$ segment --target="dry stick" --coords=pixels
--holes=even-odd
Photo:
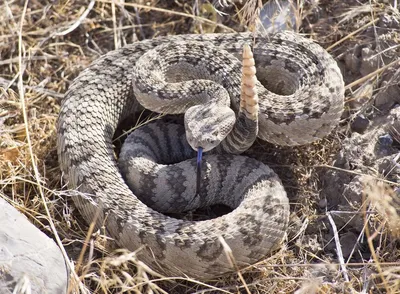
[[[388,285],[386,280],[383,274],[383,272],[377,256],[375,250],[373,243],[373,239],[375,238],[375,235],[371,236],[371,235],[368,224],[368,217],[366,213],[364,213],[364,221],[365,231],[367,238],[368,245],[372,256],[379,273],[380,276],[382,280],[387,293],[390,293]],[[366,201],[366,196],[364,192],[363,195],[363,202]],[[366,211],[366,206],[363,206],[363,211]]]
[[[219,240],[224,249],[226,256],[232,268],[235,269],[245,289],[248,294],[251,294],[250,290],[249,290],[247,285],[244,279],[236,262],[231,249],[222,236],[219,236]]]
[[[145,121],[141,122],[140,122],[143,112],[144,114],[144,109],[140,114],[137,120],[137,124],[133,127],[131,128],[126,131],[122,132],[122,134],[114,139],[113,138],[113,142],[117,141],[118,140],[124,136],[129,134],[129,133],[134,131],[134,130],[151,122],[162,118],[162,117],[166,115],[165,113],[161,113],[151,117],[147,117]]]
[[[160,278],[151,280],[151,282],[170,281],[170,280],[181,281],[186,281],[206,287],[210,288],[212,290],[217,291],[228,294],[232,294],[232,292],[219,288],[194,279],[182,277],[162,277],[164,278]],[[136,288],[140,286],[146,285],[150,282],[148,281],[144,281],[146,282],[141,282],[136,284],[135,286]],[[199,292],[195,292],[193,293],[197,293]],[[203,290],[206,291],[208,290]]]
[[[400,66],[400,60],[395,60],[390,63],[361,78],[345,86],[345,88],[346,90],[351,88],[354,86],[364,82],[365,81],[379,74],[389,68],[397,64]]]
[[[343,42],[356,34],[362,30],[366,28],[372,24],[373,24],[378,21],[378,19],[374,19],[358,29],[347,35],[343,38],[338,41],[325,49],[328,51],[330,51],[330,50]]]
[[[23,115],[26,137],[27,142],[31,161],[34,172],[36,182],[46,213],[48,217],[49,224],[54,235],[57,243],[64,257],[66,263],[70,267],[72,275],[76,280],[79,283],[79,279],[75,272],[74,272],[72,263],[71,263],[56,229],[46,202],[40,179],[40,175],[35,159],[30,138],[28,120],[27,111],[25,103],[24,89],[23,80],[22,76],[25,69],[22,63],[22,43],[23,45],[22,37],[23,25],[28,4],[29,0],[26,0],[24,6],[23,11],[21,17],[20,26],[18,30],[18,63],[19,71],[18,84],[18,88]],[[86,292],[84,288],[80,282],[79,284],[80,288],[83,293]]]
[[[23,61],[27,60],[30,61],[34,61],[45,60],[43,61],[52,60],[59,60],[60,58],[60,56],[54,56],[48,55],[50,56],[46,56],[26,57],[28,58],[23,57]],[[18,62],[18,57],[13,57],[15,58],[11,58],[4,60],[0,60],[0,66],[12,64]]]
[[[119,39],[117,35],[117,24],[116,15],[115,2],[113,1],[111,5],[112,15],[113,27],[114,45],[114,49],[118,49],[120,47],[119,44]]]
[[[30,90],[37,92],[38,94],[42,94],[53,97],[59,99],[63,98],[64,95],[48,89],[44,87],[24,85],[24,88]],[[7,90],[8,89],[9,89],[14,82],[13,80],[8,80],[0,77],[0,87],[1,87]],[[0,99],[2,96],[2,94],[0,94]]]
[[[378,176],[369,175],[365,173],[359,172],[352,170],[348,170],[330,165],[326,164],[323,164],[319,165],[303,165],[300,167],[307,168],[327,168],[336,170],[351,174],[363,176],[367,175],[368,176],[378,181],[392,185],[399,187],[400,187],[400,183],[399,183],[381,178],[377,177]],[[294,166],[292,165],[277,165],[271,164],[268,166],[272,168],[275,167],[286,167],[291,168]]]
[[[232,32],[237,32],[234,30],[224,25],[215,22],[205,18],[181,12],[174,11],[161,8],[153,7],[145,5],[138,4],[132,3],[122,3],[120,4],[125,6],[132,7],[141,8],[143,9],[156,11],[185,17],[188,17],[202,22],[212,24],[225,29]],[[105,3],[109,4],[113,3],[113,2],[105,0],[97,0],[97,2],[101,3]]]
[[[324,168],[328,168],[344,172],[351,174],[363,176],[367,176],[366,175],[374,179],[374,180],[386,183],[397,186],[400,186],[400,183],[398,183],[388,180],[374,176],[359,172],[351,170],[347,170],[342,168],[337,167],[324,164],[320,165],[306,166],[304,167]]]
[[[338,257],[341,269],[342,269],[344,277],[347,283],[348,281],[349,283],[349,279],[343,255],[339,238],[337,228],[331,215],[330,212],[327,212],[326,214],[328,218],[333,230],[334,236],[337,252]]]
[[[96,214],[93,220],[90,225],[85,238],[82,249],[79,255],[78,259],[76,263],[75,272],[78,273],[83,262],[84,255],[86,251],[88,245],[93,232],[95,228],[96,223],[100,213],[100,207],[96,210]],[[68,294],[72,292],[72,286],[70,282],[67,292],[67,294]],[[84,277],[85,273],[83,270],[81,276]],[[82,281],[84,279],[78,278]]]
[[[143,26],[146,26],[141,23],[141,21],[140,16],[137,7],[134,7],[135,13],[135,17],[137,25],[139,28],[140,35],[142,39],[145,39],[145,34],[143,29]],[[169,23],[164,23],[167,24]]]
[[[83,21],[87,16],[94,6],[94,5],[96,1],[94,0],[92,0],[89,4],[87,8],[84,12],[72,26],[65,30],[54,34],[56,35],[54,36],[63,36],[68,34],[76,29]]]

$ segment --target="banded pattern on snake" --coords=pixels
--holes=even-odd
[[[194,222],[168,217],[144,204],[127,186],[116,163],[113,146],[113,137],[119,124],[133,113],[141,109],[138,100],[151,110],[183,112],[169,105],[182,105],[185,94],[178,90],[179,97],[160,91],[164,86],[157,89],[148,87],[142,77],[152,81],[148,71],[165,76],[168,83],[175,83],[180,76],[175,74],[180,70],[185,81],[199,78],[211,80],[222,86],[228,93],[232,109],[237,113],[239,108],[240,92],[240,57],[244,44],[252,44],[257,69],[259,101],[259,126],[258,137],[277,144],[292,145],[309,143],[327,135],[338,122],[343,109],[344,87],[340,71],[332,57],[318,45],[296,34],[284,33],[268,36],[253,36],[248,34],[192,35],[172,36],[135,43],[109,53],[97,60],[73,81],[63,100],[57,127],[58,133],[58,152],[61,168],[68,180],[69,187],[77,192],[73,201],[89,224],[98,215],[96,222],[98,226],[104,225],[109,235],[115,239],[120,246],[132,250],[145,246],[138,256],[154,269],[167,275],[186,275],[197,278],[207,279],[232,271],[219,240],[222,236],[232,250],[239,267],[244,267],[261,259],[279,245],[285,233],[289,211],[287,198],[278,178],[269,168],[255,160],[240,156],[228,155],[211,155],[205,159],[213,169],[209,172],[207,187],[216,187],[217,194],[224,194],[229,204],[239,206],[230,213],[216,219]],[[153,142],[154,152],[148,152],[149,165],[156,166],[151,162],[166,155],[167,150],[176,151],[186,144],[184,151],[190,149],[185,141],[180,141],[180,147],[169,146],[167,136],[158,132],[163,126],[148,125],[132,138],[139,150],[146,137],[159,138],[157,144]],[[179,167],[180,172],[173,172],[160,179],[167,190],[161,192],[167,194],[171,181],[180,178],[192,183],[193,161],[189,160],[185,167]],[[164,73],[157,72],[157,64],[147,63],[146,59],[156,57],[170,48],[171,58],[177,57],[176,65],[167,66]],[[154,105],[146,97],[151,91],[162,99],[168,99],[167,107]],[[207,58],[211,58],[222,65],[221,74],[217,76],[214,69],[208,71]],[[180,191],[180,202],[188,202],[185,193],[191,194],[189,186],[182,185],[175,191]],[[166,132],[184,138],[182,128],[177,126]],[[233,140],[229,141],[224,139],[220,144],[224,150],[231,148]],[[255,181],[253,185],[240,181],[247,178]],[[228,177],[234,186],[223,183]],[[186,57],[189,50],[193,52],[193,58]],[[149,196],[148,203],[159,201]],[[213,54],[203,58],[202,51]],[[199,104],[190,99],[189,105]],[[199,60],[190,66],[191,60]],[[134,177],[140,180],[141,174]],[[179,59],[186,61],[181,65]],[[155,188],[149,186],[143,190]],[[158,83],[149,82],[153,86]]]

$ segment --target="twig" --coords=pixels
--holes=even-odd
[[[83,21],[87,16],[94,6],[95,2],[96,2],[95,0],[91,0],[87,8],[84,12],[78,19],[74,24],[67,29],[63,31],[55,33],[55,36],[63,36],[68,34],[75,30]]]
[[[338,234],[337,228],[331,215],[330,212],[327,212],[326,214],[332,227],[333,232],[337,251],[337,253],[341,269],[342,269],[343,275],[347,283],[348,282],[350,281],[348,275],[344,259]]]
[[[118,39],[117,22],[116,15],[115,2],[113,1],[111,5],[112,17],[113,27],[114,45],[114,49],[119,49],[120,45],[119,38]]]
[[[77,261],[76,263],[75,270],[77,273],[79,272],[81,267],[82,267],[83,261],[84,256],[89,243],[90,243],[91,238],[94,230],[96,226],[96,222],[100,214],[100,209],[99,207],[96,211],[95,217],[94,218],[92,222],[91,222],[87,232],[86,235],[84,242]],[[70,293],[70,289],[66,292],[69,293]]]
[[[378,270],[379,275],[384,285],[386,292],[389,293],[389,289],[388,284],[385,277],[384,277],[382,268],[380,263],[374,246],[373,241],[376,236],[375,234],[371,235],[371,234],[368,223],[369,219],[365,213],[364,216],[364,220],[365,234],[366,232],[368,246],[370,250],[375,265]],[[368,196],[366,193],[363,193],[363,201],[365,201]],[[383,228],[382,223],[379,228],[378,228],[376,232],[380,231]],[[363,206],[363,210],[365,211],[366,210],[365,206]]]
[[[252,294],[251,293],[242,275],[234,257],[231,249],[222,236],[219,236],[219,240],[224,249],[226,256],[233,269],[235,269],[245,289],[248,294]]]
[[[325,164],[321,164],[323,165],[316,165],[310,166],[310,167],[319,168],[327,168],[351,174],[363,176],[368,176],[377,181],[378,181],[390,184],[396,186],[400,186],[400,183],[398,183],[393,181],[387,180],[383,178],[371,175],[365,174],[367,173],[358,172],[354,170],[348,170],[334,166]],[[309,167],[309,166],[303,166],[305,167]],[[291,167],[293,166],[288,166]]]
[[[52,60],[59,60],[60,58],[60,56],[39,56],[33,57],[31,56],[26,58],[24,57],[23,56],[23,61],[36,61],[45,60],[43,61]],[[0,60],[0,66],[7,65],[15,63],[18,63],[18,57],[14,57],[16,58],[11,58],[4,60]]]
[[[330,50],[343,42],[356,34],[362,30],[370,26],[370,25],[375,23],[379,19],[374,19],[358,29],[347,35],[343,38],[339,40],[330,46],[326,48],[327,51],[331,51]]]
[[[389,68],[397,64],[400,65],[400,60],[396,59],[390,63],[380,68],[361,78],[345,86],[345,88],[346,90],[352,88],[352,87],[364,82],[364,81],[368,80],[373,77],[379,74]]]
[[[55,91],[44,88],[45,87],[35,86],[23,85],[24,89],[26,89],[34,91],[40,94],[42,94],[46,95],[60,99],[62,99],[64,95],[56,92]],[[6,90],[10,88],[10,86],[16,81],[10,80],[8,80],[0,77],[0,87],[2,87]]]
[[[134,7],[135,13],[135,17],[137,25],[139,28],[140,35],[142,39],[145,39],[145,36],[143,28],[144,25],[142,25],[140,15],[137,7]]]
[[[194,279],[181,277],[167,277],[163,278],[153,279],[151,281],[152,283],[162,281],[169,281],[173,280],[180,281],[185,281],[189,282],[203,286],[207,287],[217,292],[215,292],[215,293],[219,292],[228,294],[232,294],[232,292],[210,285]],[[145,281],[145,282],[138,283],[134,286],[136,287],[144,285],[149,284],[149,281]],[[141,263],[141,265],[148,267],[145,264]],[[203,293],[203,289],[201,292],[193,292],[196,293]],[[151,270],[150,268],[147,269]]]
[[[26,0],[24,6],[18,31],[18,63],[19,71],[18,84],[18,88],[23,116],[25,128],[25,132],[29,153],[30,158],[34,172],[36,182],[39,192],[41,198],[48,218],[49,224],[53,233],[57,243],[64,257],[66,263],[69,267],[74,278],[79,284],[82,293],[86,292],[84,288],[82,283],[79,282],[79,278],[74,270],[73,265],[69,260],[68,254],[67,254],[63,245],[51,216],[50,211],[47,205],[46,200],[42,186],[40,178],[40,174],[38,169],[33,151],[32,145],[30,137],[27,110],[25,103],[24,89],[23,80],[23,72],[25,71],[25,67],[23,63],[22,53],[23,51],[23,42],[22,38],[23,26],[29,0]]]
[[[189,14],[171,10],[155,7],[144,5],[132,3],[122,3],[122,5],[130,7],[142,8],[143,9],[156,11],[165,13],[175,15],[191,18],[195,20],[200,21],[206,23],[212,24],[225,29],[226,30],[232,32],[236,32],[236,31],[222,24],[218,23],[215,22],[205,18]],[[98,0],[98,2],[103,3],[108,3],[108,4],[112,3],[111,1],[103,0]]]

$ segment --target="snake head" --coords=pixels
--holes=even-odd
[[[215,103],[206,103],[208,104],[197,105],[190,108],[186,111],[184,121],[185,119],[185,126],[187,141],[192,148],[197,151],[200,146],[204,152],[209,151],[219,145],[223,139],[227,136],[234,126],[236,119],[234,111],[230,107],[222,105],[218,105]]]

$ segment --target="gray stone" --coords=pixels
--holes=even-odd
[[[320,202],[319,200],[318,205],[320,209],[324,209],[326,208],[328,203],[326,198],[322,198],[324,199],[320,199]]]
[[[362,84],[358,89],[356,89],[348,101],[349,110],[353,113],[355,113],[361,110],[365,109],[365,106],[368,105],[370,100],[371,100],[373,93],[373,84],[369,82]]]
[[[362,204],[363,196],[363,189],[364,185],[362,181],[362,176],[352,176],[351,174],[341,173],[340,177],[337,175],[331,178],[336,184],[333,189],[325,189],[321,192],[327,197],[328,207],[333,209],[332,217],[338,229],[346,228],[347,229],[353,229],[356,231],[361,231],[364,224],[363,215],[358,212]],[[350,181],[349,178],[353,178]],[[336,188],[336,194],[334,191]]]
[[[382,77],[382,80],[380,84],[380,91],[376,94],[375,101],[375,106],[380,110],[385,112],[389,110],[396,104],[400,104],[400,82],[399,84],[400,73],[397,68],[393,69],[390,69],[385,72]]]
[[[344,60],[347,70],[348,68],[351,72],[351,73],[355,74],[359,73],[361,65],[361,61],[360,60],[354,53],[349,53],[351,54],[346,54]]]
[[[11,294],[17,286],[20,290],[23,285],[31,290],[30,292],[19,290],[15,293],[50,294],[59,294],[66,293],[68,284],[68,271],[62,254],[59,248],[52,239],[47,236],[36,227],[22,214],[0,197],[0,292],[3,294]]]
[[[378,141],[381,145],[386,146],[391,146],[393,143],[393,139],[391,135],[389,134],[384,134],[378,137]]]
[[[343,256],[345,259],[349,258],[351,254],[354,250],[356,253],[359,248],[360,247],[358,243],[358,236],[355,234],[351,232],[346,232],[340,236],[340,242]]]
[[[363,133],[367,128],[369,124],[369,121],[364,115],[360,114],[359,116],[358,114],[351,124],[351,129],[356,132],[359,133]]]
[[[363,47],[361,51],[361,61],[360,72],[362,76],[368,75],[370,73],[378,69],[379,67],[379,56],[377,55],[375,50],[373,50],[369,47]]]

